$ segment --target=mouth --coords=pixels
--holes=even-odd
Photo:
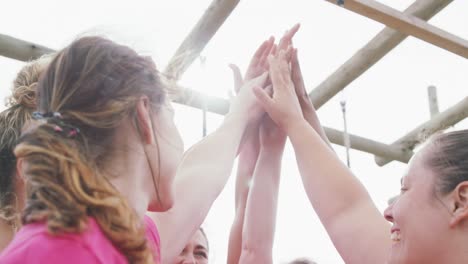
[[[392,228],[391,231],[391,235],[390,237],[393,243],[397,243],[400,242],[401,238],[400,230],[396,228]]]

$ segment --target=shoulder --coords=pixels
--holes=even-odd
[[[156,225],[152,219],[149,216],[145,215],[144,220],[146,236],[147,239],[157,256],[160,256],[160,239],[159,232]]]
[[[58,263],[66,263],[70,264],[87,263],[96,264],[101,263],[98,258],[94,255],[92,251],[79,241],[68,236],[52,236],[44,232],[45,233],[37,233],[28,239],[19,241],[14,239],[6,250],[2,254],[0,257],[0,262],[4,264],[17,263],[49,263],[53,264]]]
[[[71,234],[67,233],[55,235],[49,233],[45,224],[33,224],[24,226],[0,257],[0,262],[5,264],[16,263],[48,263],[52,264],[59,263],[75,264],[82,263],[98,264],[109,263],[118,264],[123,263],[127,263],[125,258],[112,244],[104,235],[99,227],[93,219],[90,219],[88,228],[82,233],[75,233]]]

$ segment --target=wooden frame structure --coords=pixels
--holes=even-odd
[[[369,42],[317,87],[311,91],[309,95],[314,105],[318,109],[377,62],[405,39],[409,35],[413,36],[465,58],[468,58],[468,41],[458,37],[425,22],[431,18],[454,0],[417,0],[403,12],[394,9],[373,0],[325,0],[388,26],[380,32]],[[430,120],[420,125],[407,134],[390,145],[354,135],[349,135],[351,148],[376,155],[376,163],[382,166],[393,160],[408,162],[413,154],[412,150],[423,138],[455,124],[468,117],[468,96],[451,108],[433,116]],[[176,51],[165,70],[165,74],[177,81],[198,56],[237,5],[240,0],[214,0]],[[46,47],[0,34],[0,55],[22,61],[34,59],[54,51]],[[229,110],[229,102],[224,99],[211,97],[189,88],[181,88],[183,92],[174,102],[224,115]],[[344,133],[335,129],[325,127],[325,131],[331,142],[340,145],[344,145]]]

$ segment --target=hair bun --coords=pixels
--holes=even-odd
[[[19,105],[26,108],[35,109],[36,107],[36,90],[37,82],[36,82],[34,83],[33,83],[28,86],[20,86],[14,87],[13,92],[12,90],[12,95],[9,99],[9,105],[12,106]]]

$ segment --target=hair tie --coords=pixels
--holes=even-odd
[[[62,115],[58,112],[50,112],[44,113],[38,112],[34,112],[32,115],[34,120],[44,120],[42,119],[48,120],[47,124],[48,123],[52,123],[54,125],[53,129],[56,133],[64,135],[68,138],[73,138],[77,136],[80,132],[80,129],[76,127],[63,122],[62,117]],[[53,122],[48,122],[51,120],[53,120]]]
[[[51,118],[57,118],[61,119],[62,117],[62,115],[58,112],[49,112],[45,113],[37,112],[33,112],[32,117],[37,120]]]

